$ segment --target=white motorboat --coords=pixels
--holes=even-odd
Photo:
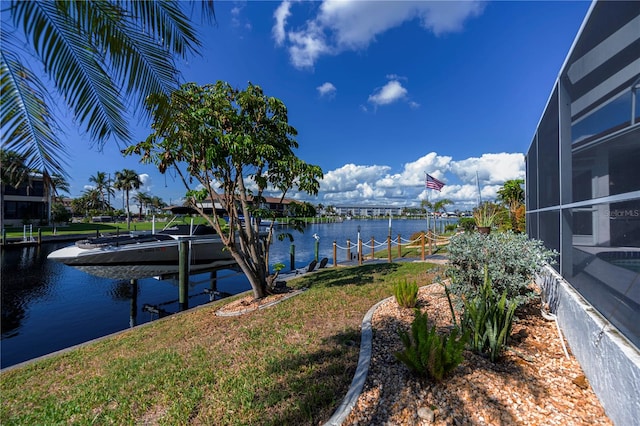
[[[111,279],[138,279],[148,277],[165,277],[179,274],[179,241],[189,241],[189,266],[191,274],[229,267],[234,267],[236,263],[231,254],[225,247],[220,238],[211,227],[203,225],[174,225],[156,233],[134,233],[125,235],[98,237],[77,241],[74,245],[57,250],[48,255],[49,259],[60,262],[90,274]]]

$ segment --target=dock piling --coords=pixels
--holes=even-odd
[[[189,241],[185,240],[180,240],[179,243],[179,300],[180,310],[184,310],[188,309],[188,292],[189,270],[189,257],[190,259]]]

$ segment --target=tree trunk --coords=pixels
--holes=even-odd
[[[261,274],[250,267],[242,256],[235,250],[231,250],[231,254],[236,261],[238,265],[249,281],[252,288],[253,294],[255,299],[262,299],[268,295],[266,274]]]
[[[131,230],[130,229],[130,218],[129,199],[129,193],[130,192],[126,191],[126,205],[127,223],[127,229]]]

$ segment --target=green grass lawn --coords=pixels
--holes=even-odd
[[[295,288],[308,287],[307,291],[274,306],[237,317],[217,317],[214,310],[228,301],[222,301],[142,326],[48,359],[0,374],[0,424],[5,425],[46,424],[140,424],[315,425],[328,419],[341,402],[352,380],[359,356],[360,324],[366,312],[377,302],[391,295],[393,284],[402,278],[424,285],[432,282],[437,272],[435,265],[424,263],[386,263],[347,268],[331,268],[290,281],[288,285]]]
[[[135,231],[149,231],[153,229],[153,225],[152,221],[132,221],[128,230],[126,222],[110,223],[74,223],[56,226],[55,231],[53,226],[43,226],[33,225],[33,237],[36,237],[40,228],[43,236],[85,234],[94,234],[97,232],[103,234],[107,233],[128,232],[129,229]],[[7,238],[23,238],[23,226],[17,227],[5,227],[6,234]],[[156,221],[155,226],[157,231],[162,229],[169,221]],[[194,224],[198,224],[207,222],[202,218],[198,217],[194,219]],[[178,222],[182,224],[188,222]]]

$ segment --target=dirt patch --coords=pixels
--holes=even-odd
[[[282,301],[299,294],[307,289],[292,289],[281,293],[272,294],[260,299],[256,299],[251,292],[247,295],[225,305],[220,309],[216,311],[216,316],[236,316],[246,314],[261,309],[272,306]]]

